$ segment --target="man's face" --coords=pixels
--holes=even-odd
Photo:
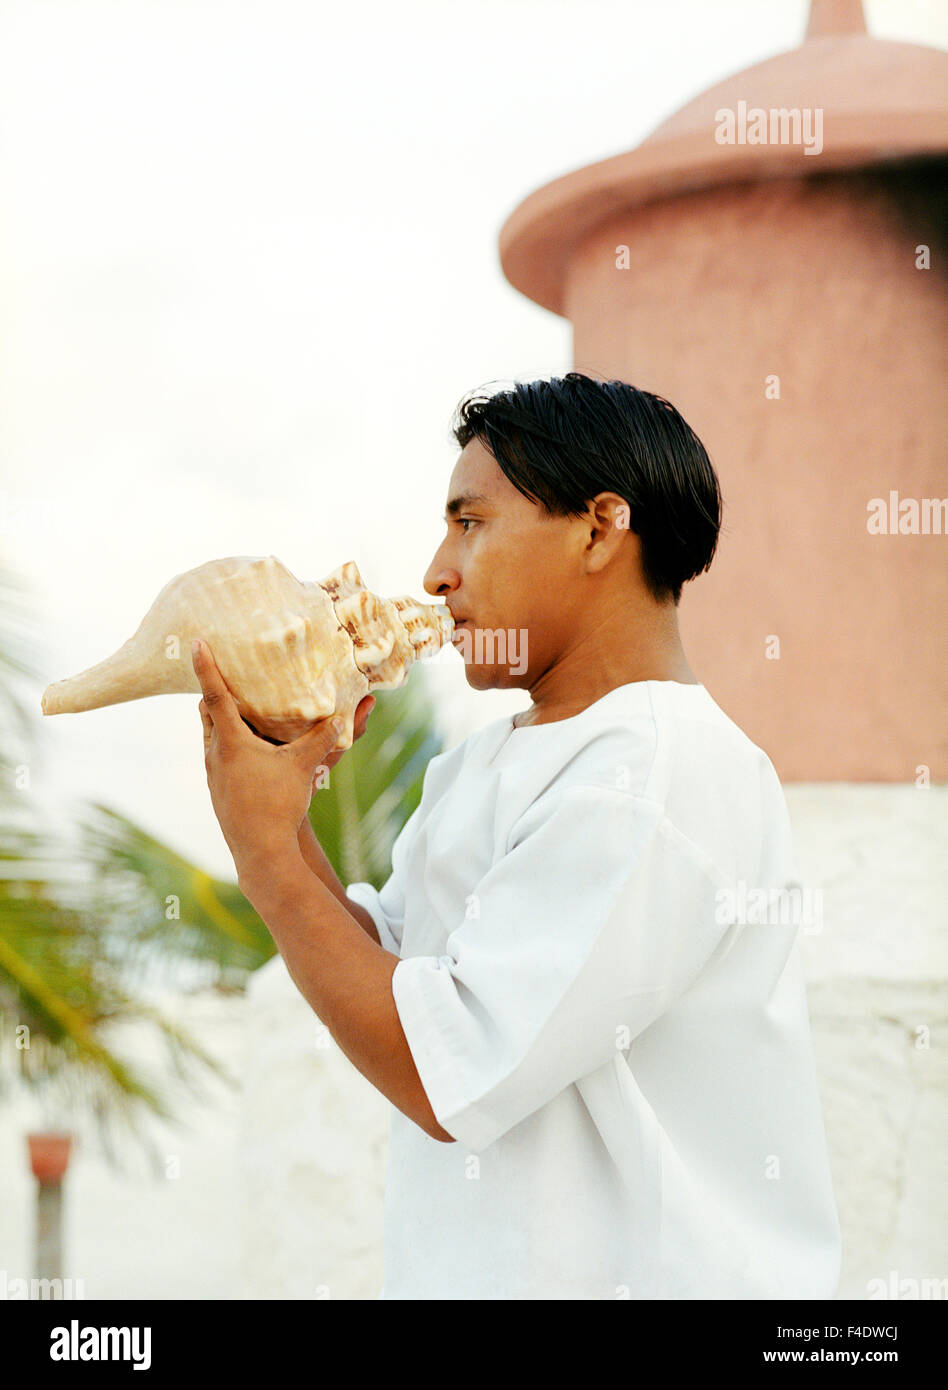
[[[464,659],[468,684],[477,688],[529,688],[554,661],[576,618],[573,610],[580,592],[581,554],[587,538],[581,520],[548,516],[509,482],[489,451],[475,437],[462,449],[448,486],[447,534],[427,570],[423,583],[428,594],[445,599],[460,629],[454,643]],[[461,499],[461,505],[450,510],[451,502]]]

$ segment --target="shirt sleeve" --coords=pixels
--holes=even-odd
[[[484,875],[467,904],[458,905],[465,918],[447,939],[445,955],[401,959],[393,974],[392,991],[408,1044],[438,1124],[472,1152],[487,1147],[574,1082],[613,1060],[696,978],[728,928],[715,920],[715,871],[705,855],[672,826],[658,803],[609,788],[576,785],[537,801],[515,825],[504,856]]]
[[[347,886],[345,895],[369,912],[376,926],[383,949],[400,956],[405,914],[405,869],[409,847],[417,821],[418,807],[398,834],[392,849],[392,873],[380,891],[368,882],[358,881]]]

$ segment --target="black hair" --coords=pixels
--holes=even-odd
[[[483,387],[467,394],[457,408],[451,429],[461,449],[475,436],[487,448],[512,484],[551,516],[585,516],[588,502],[603,490],[617,493],[629,506],[628,526],[640,537],[643,577],[650,593],[658,602],[679,601],[682,585],[710,567],[721,526],[722,501],[717,476],[706,451],[696,434],[667,400],[618,380],[601,381],[572,371],[563,377],[515,384],[512,389],[486,394]]]

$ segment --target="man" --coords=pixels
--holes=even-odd
[[[840,1242],[812,1053],[792,894],[795,875],[788,810],[772,763],[718,707],[686,662],[676,619],[682,585],[710,567],[722,521],[718,480],[702,444],[669,402],[625,384],[571,374],[464,401],[454,428],[461,451],[448,488],[447,533],[425,576],[425,589],[450,605],[469,684],[479,689],[526,687],[533,704],[519,716],[495,721],[428,763],[421,802],[397,838],[385,887],[338,883],[305,818],[316,767],[339,758],[327,720],[287,747],[273,749],[248,731],[206,651],[198,655],[209,785],[243,890],[270,928],[295,982],[351,1060],[393,1104],[386,1194],[384,1299],[832,1298],[839,1274]],[[744,905],[764,898],[768,911],[748,913]]]

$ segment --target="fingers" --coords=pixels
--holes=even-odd
[[[331,768],[342,757],[342,752],[332,753],[345,725],[342,720],[323,719],[297,738],[293,739],[292,744],[285,744],[280,754],[292,758],[309,782],[312,796],[320,767]]]
[[[284,747],[301,765],[314,770],[323,762],[335,747],[344,727],[344,721],[338,717],[323,719],[306,732]]]
[[[365,731],[367,724],[368,718],[375,704],[375,697],[370,695],[363,698],[356,710],[354,725],[354,738],[360,738]]]
[[[207,645],[197,638],[192,644],[192,665],[202,689],[204,706],[215,728],[223,735],[230,738],[244,733],[244,726],[233,697],[226,685]]]
[[[353,736],[353,742],[358,739],[365,733],[369,716],[375,703],[375,696],[365,696],[357,707],[354,719]],[[323,760],[324,764],[328,769],[332,769],[340,761],[347,749],[338,749],[327,754]]]
[[[204,693],[199,705],[203,729],[205,759],[209,754],[214,729],[225,736],[235,730],[249,730],[255,737],[280,748],[294,748],[294,756],[300,757],[304,763],[311,764],[314,757],[331,768],[342,756],[344,749],[335,749],[345,721],[336,729],[329,718],[321,720],[303,735],[285,744],[259,733],[248,720],[240,715],[235,701],[224,681],[207,645],[197,638],[192,647],[193,666]],[[353,727],[353,741],[364,734],[369,716],[376,702],[374,695],[365,695],[356,708]]]
[[[209,755],[211,738],[213,730],[213,724],[203,697],[199,704],[199,712],[201,716],[203,728],[203,736],[205,759]]]

